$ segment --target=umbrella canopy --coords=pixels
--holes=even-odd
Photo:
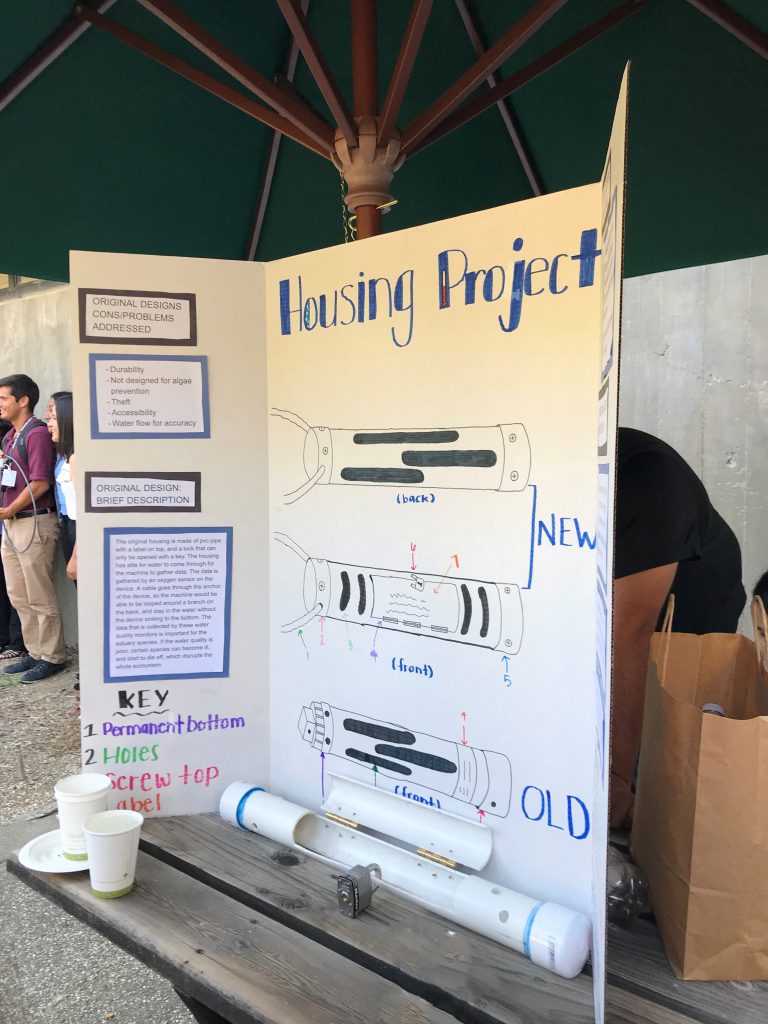
[[[353,150],[358,113],[384,114],[407,154],[389,189],[397,201],[383,221],[384,231],[403,228],[594,181],[599,176],[623,65],[631,59],[626,273],[633,275],[768,252],[768,134],[768,7],[763,0],[578,0],[414,0],[350,0],[358,21],[353,38],[349,3],[330,0],[294,0],[153,0],[93,0],[75,15],[69,0],[6,0],[0,7],[0,271],[66,281],[70,248],[266,260],[341,242],[346,237],[339,171],[329,158],[336,129]],[[267,100],[253,88],[254,80],[273,89]],[[276,137],[275,126],[301,139]]]

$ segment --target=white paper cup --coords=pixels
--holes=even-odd
[[[85,860],[87,856],[83,830],[84,821],[96,813],[107,809],[108,796],[112,788],[111,780],[105,775],[92,773],[84,773],[63,778],[54,785],[54,794],[56,798],[64,857],[70,860]]]
[[[83,826],[88,858],[91,886],[94,895],[101,898],[117,898],[127,893],[133,888],[140,831],[144,818],[140,813],[129,810],[111,810],[98,813],[87,819]]]

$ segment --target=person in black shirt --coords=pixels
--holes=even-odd
[[[712,505],[701,481],[677,452],[658,438],[634,429],[620,428],[618,434],[617,490],[615,553],[613,706],[611,778],[611,827],[620,827],[630,819],[633,801],[631,786],[639,749],[650,637],[659,624],[669,592],[675,594],[674,630],[687,633],[734,632],[747,598],[742,583],[741,552],[735,535]]]

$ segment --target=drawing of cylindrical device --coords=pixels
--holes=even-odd
[[[523,630],[522,600],[518,586],[463,578],[360,566],[311,557],[285,534],[276,533],[274,538],[305,561],[303,585],[304,612],[281,627],[284,633],[298,629],[317,616],[499,650],[507,654],[516,654],[520,648]]]
[[[509,760],[503,754],[413,731],[405,727],[341,710],[319,701],[301,708],[298,727],[304,741],[314,748],[375,770],[400,784],[407,793],[407,784],[444,794],[498,816],[506,817],[510,809],[512,776]]]
[[[519,423],[454,428],[357,430],[312,426],[289,410],[273,409],[272,415],[292,423],[304,432],[303,462],[306,480],[284,496],[288,505],[302,497],[317,484],[353,484],[505,491],[522,491],[527,485],[531,462],[530,444],[524,425]]]

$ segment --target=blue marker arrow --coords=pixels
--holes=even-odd
[[[380,626],[381,626],[381,620],[379,620],[376,627],[371,651],[370,652],[370,656],[376,661],[378,657],[378,653],[375,648],[376,644],[376,640]]]

